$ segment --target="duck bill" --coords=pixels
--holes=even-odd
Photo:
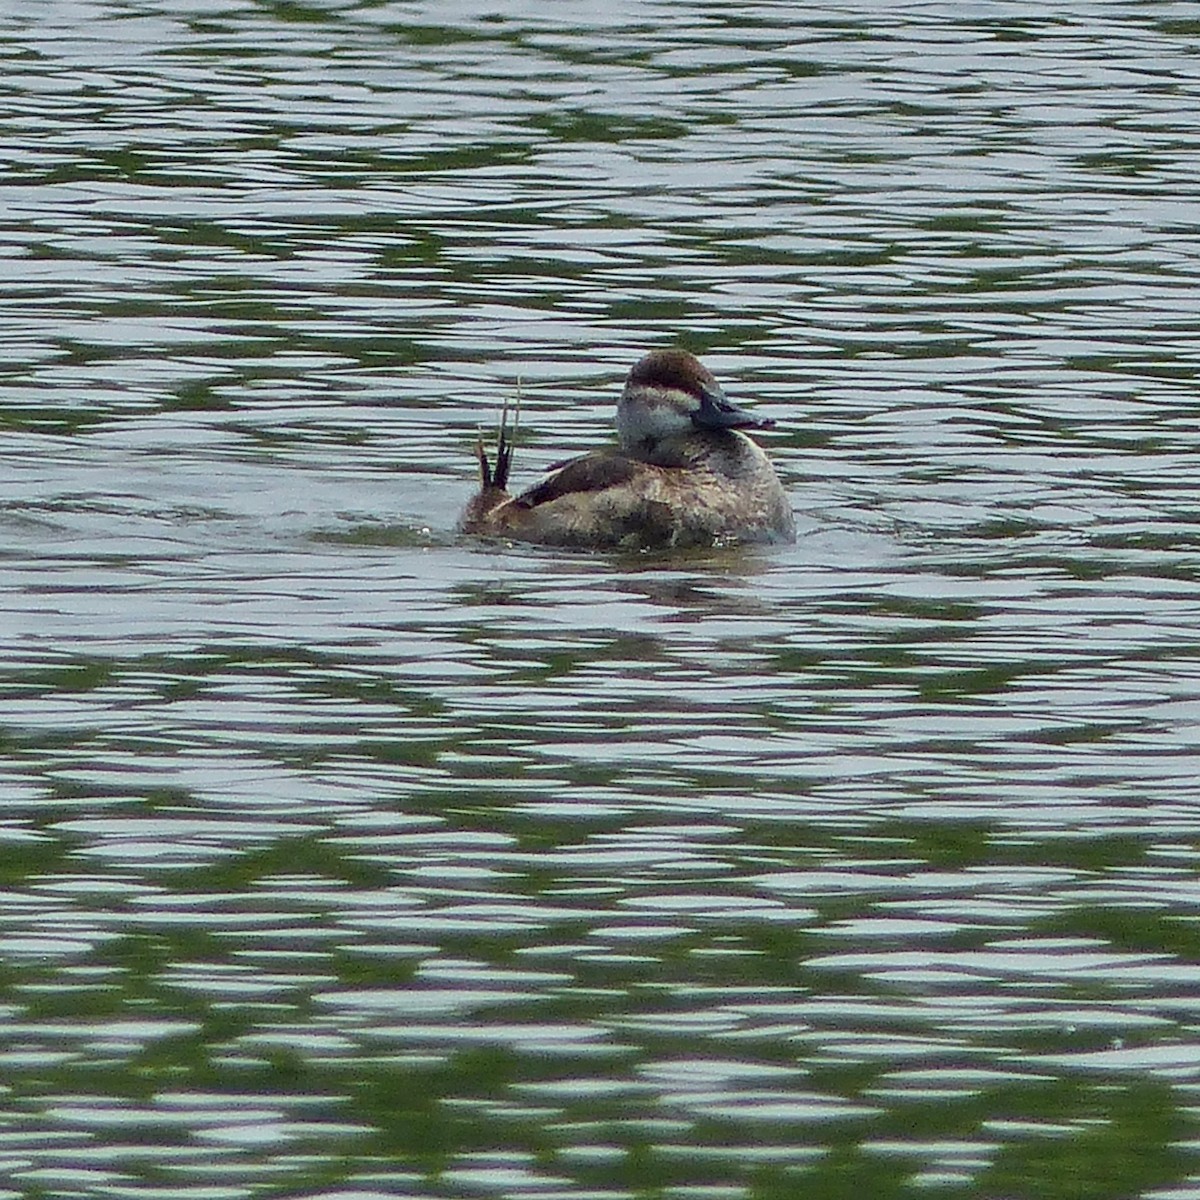
[[[702,394],[700,409],[690,415],[693,423],[697,428],[715,430],[719,429],[766,428],[774,427],[774,419],[758,417],[728,401],[719,388],[705,388]]]

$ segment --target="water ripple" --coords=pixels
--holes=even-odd
[[[7,20],[0,372],[0,767],[7,871],[0,909],[10,1186],[79,1196],[440,1195],[583,1197],[883,1194],[1183,1196],[1194,1184],[1195,1017],[1196,435],[1196,23],[1182,6],[894,3],[886,15],[840,1],[806,13],[772,5],[375,3],[129,5],[55,0]],[[619,378],[644,348],[679,339],[703,355],[730,392],[778,419],[766,442],[798,510],[795,548],[662,559],[578,556],[461,542],[452,527],[475,476],[470,447],[507,398],[522,395],[518,480],[607,437]]]

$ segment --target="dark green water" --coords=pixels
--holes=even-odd
[[[43,3],[0,19],[6,82],[0,116],[0,1198],[644,1200],[1191,1200],[1200,1195],[1200,503],[1196,499],[1200,141],[1200,25],[1185,4],[759,4],[109,3]],[[475,431],[521,388],[519,478],[606,437],[621,375],[646,348],[676,341],[702,354],[731,394],[779,420],[765,440],[797,508],[796,547],[662,559],[570,555],[462,542],[452,525],[472,486]]]

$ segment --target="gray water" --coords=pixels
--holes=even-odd
[[[255,1197],[751,1200],[923,1197],[1180,1200],[1200,1196],[1200,651],[1197,369],[1200,358],[1200,19],[1183,3],[388,3],[96,2],[33,4],[1,18],[0,261],[0,1197],[227,1200]],[[677,342],[701,354],[731,394],[779,422],[764,439],[798,512],[796,547],[678,557],[577,555],[462,540],[452,527],[474,483],[471,444],[520,391],[518,481],[605,437],[623,371],[648,348]]]

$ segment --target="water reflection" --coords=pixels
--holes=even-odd
[[[1197,82],[1188,14],[1166,7],[907,4],[800,12],[768,5],[504,6],[195,3],[184,10],[62,0],[6,21],[9,79],[0,353],[0,726],[5,823],[0,925],[7,1178],[21,1192],[99,1196],[298,1194],[589,1196],[1183,1196],[1195,1189],[1195,726],[1194,281]],[[450,529],[471,483],[470,443],[519,385],[524,399],[520,478],[603,437],[621,373],[642,349],[679,338],[780,425],[770,444],[799,512],[796,548],[666,559],[574,556],[457,542]]]

